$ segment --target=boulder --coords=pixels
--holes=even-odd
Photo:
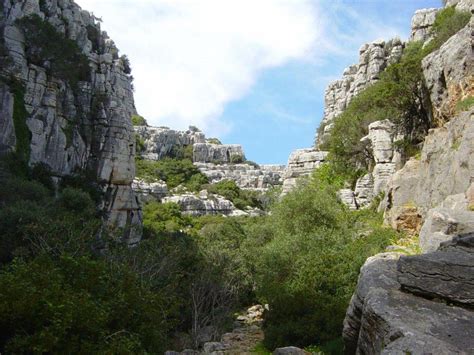
[[[400,255],[399,253],[382,253],[367,259],[360,272],[359,279],[356,290],[352,297],[344,320],[343,335],[346,353],[350,354],[354,354],[357,349],[362,317],[365,303],[368,293],[373,289],[385,289],[389,290],[399,288],[399,284],[397,280],[396,265]]]
[[[474,312],[469,311],[462,308],[448,306],[444,304],[431,301],[395,290],[376,288],[370,291],[365,301],[357,350],[357,354],[469,354],[474,352]]]
[[[467,307],[474,308],[474,233],[458,237],[453,241],[448,244],[444,244],[444,248],[434,252],[426,254],[414,256],[401,257],[398,266],[398,280],[404,290],[430,298],[440,298],[452,303]]]
[[[428,9],[423,9],[417,10],[412,18],[411,27],[411,34],[410,41],[426,41],[431,39],[431,29],[436,19],[436,15],[439,10],[434,8],[430,8]]]

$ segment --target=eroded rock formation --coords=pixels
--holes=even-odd
[[[83,10],[71,0],[4,0],[0,25],[4,62],[1,73],[0,98],[2,102],[0,117],[0,151],[18,150],[20,142],[27,142],[23,153],[29,156],[29,164],[46,163],[58,177],[68,175],[80,170],[90,170],[98,181],[105,183],[106,196],[102,207],[105,213],[108,226],[123,229],[123,237],[132,244],[140,240],[141,214],[140,209],[131,187],[135,172],[134,164],[135,142],[130,117],[135,111],[131,77],[124,58],[120,58],[115,44],[100,28],[100,23],[89,13]],[[48,58],[42,57],[37,53],[46,53],[46,43],[31,42],[30,34],[41,36],[46,26],[52,26],[59,34],[58,38],[70,49],[75,47],[68,40],[73,41],[81,53],[74,56],[79,60],[82,53],[86,64],[75,63],[56,71]],[[12,126],[26,124],[28,132],[19,138]],[[14,102],[21,107],[24,101],[25,117],[17,115],[11,108]],[[56,63],[62,59],[55,57]],[[26,21],[18,22],[28,16]]]

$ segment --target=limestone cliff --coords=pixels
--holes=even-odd
[[[0,5],[1,78],[0,89],[0,152],[16,151],[28,159],[31,165],[41,162],[47,164],[56,176],[60,177],[82,171],[88,171],[104,187],[105,197],[102,208],[106,215],[105,220],[110,227],[123,229],[122,235],[131,245],[140,239],[141,219],[140,209],[131,187],[135,172],[134,164],[135,142],[130,118],[135,112],[132,82],[128,59],[119,56],[119,52],[114,43],[100,27],[98,20],[71,0],[4,0]]]

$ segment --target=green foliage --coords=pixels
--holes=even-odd
[[[373,121],[388,119],[395,123],[398,131],[405,138],[398,144],[401,151],[407,158],[418,153],[418,146],[423,140],[428,130],[432,127],[430,103],[425,101],[427,96],[421,66],[421,62],[424,57],[438,48],[454,34],[466,25],[471,17],[469,13],[456,11],[453,7],[449,7],[440,11],[437,15],[433,29],[434,39],[425,46],[420,42],[414,42],[407,44],[400,62],[391,65],[382,73],[379,81],[367,88],[353,99],[345,111],[334,120],[334,126],[323,148],[329,150],[330,154],[328,159],[333,166],[335,173],[353,183],[370,168],[373,160],[369,149],[365,142],[360,141],[368,132],[368,125]]]
[[[456,111],[459,112],[467,111],[471,109],[474,105],[474,96],[470,96],[458,102],[456,106]]]
[[[174,203],[167,203],[151,202],[143,206],[143,211],[144,215],[143,222],[145,236],[156,234],[179,232],[188,228],[192,224],[190,217],[181,214],[181,210],[179,205]]]
[[[101,42],[101,39],[100,32],[96,27],[92,25],[88,25],[87,28],[88,39],[91,41],[92,45],[92,50],[97,53],[102,54],[103,50],[103,46]]]
[[[13,118],[14,125],[15,129],[16,143],[16,151],[23,160],[28,161],[30,154],[30,149],[31,133],[28,127],[26,122],[28,117],[28,112],[26,111],[24,99],[25,91],[24,87],[16,80],[11,80],[9,84],[14,97]]]
[[[0,338],[0,348],[2,352],[13,353],[35,352],[40,353],[116,353],[134,353],[147,351],[157,353],[165,350],[167,324],[161,313],[167,308],[164,297],[141,286],[138,276],[125,268],[110,270],[106,262],[88,257],[74,257],[66,254],[56,259],[43,255],[28,261],[17,260],[0,272],[0,282],[2,286],[0,293],[0,327],[2,331]]]
[[[222,196],[234,203],[235,206],[239,209],[244,209],[249,206],[262,208],[261,194],[255,191],[249,190],[243,190],[238,187],[234,180],[223,180],[219,182],[211,185],[204,186],[208,191],[208,192]]]
[[[208,140],[207,138],[207,143],[219,145],[223,144],[222,143],[218,138],[209,138]]]
[[[136,147],[136,151],[138,155],[146,150],[145,142],[144,140],[139,134],[135,133]]]
[[[174,188],[182,184],[189,189],[193,191],[199,191],[201,185],[207,183],[207,177],[201,173],[197,167],[193,165],[192,161],[188,159],[177,160],[179,159],[166,158],[158,161],[153,161],[138,159],[136,160],[137,176],[138,177],[147,181],[154,181],[161,180],[165,181],[170,189]]]
[[[429,43],[424,50],[426,54],[430,53],[440,47],[444,43],[452,36],[467,25],[469,22],[471,15],[468,11],[460,11],[451,6],[452,7],[447,7],[437,12],[435,21],[432,28],[432,31],[434,35],[434,39]]]
[[[325,343],[340,337],[343,319],[351,296],[356,285],[359,269],[366,258],[382,250],[394,236],[394,232],[380,227],[381,221],[380,216],[371,211],[351,212],[339,202],[336,193],[337,189],[316,176],[288,195],[273,209],[267,225],[271,230],[272,239],[258,250],[257,273],[257,293],[263,302],[267,302],[271,305],[265,321],[265,346],[270,349],[280,346],[291,345],[302,346]]]
[[[137,115],[132,115],[131,119],[133,126],[148,126],[148,124],[146,120],[143,116]]]
[[[77,88],[78,82],[88,80],[90,76],[90,70],[88,58],[83,54],[75,41],[66,38],[49,23],[43,20],[37,15],[32,15],[19,19],[16,23],[25,36],[25,45],[27,60],[33,64],[49,68],[49,73],[56,77],[67,81],[73,88]]]
[[[230,163],[237,164],[243,163],[245,162],[245,158],[242,155],[238,154],[232,154],[230,158]]]

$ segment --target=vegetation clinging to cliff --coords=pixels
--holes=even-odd
[[[467,24],[470,18],[470,13],[456,11],[450,7],[440,11],[437,15],[432,31],[434,38],[425,46],[420,42],[412,42],[407,45],[400,62],[389,66],[381,75],[380,80],[367,88],[352,100],[345,111],[334,120],[334,126],[329,137],[322,148],[330,151],[329,159],[336,173],[344,177],[352,183],[368,169],[372,161],[371,151],[361,140],[368,132],[368,126],[371,122],[387,119],[395,123],[399,134],[404,138],[402,144],[398,144],[404,154],[408,156],[416,152],[416,146],[421,143],[428,130],[434,124],[431,120],[431,109],[423,78],[421,63],[423,58],[438,48],[453,35]]]

